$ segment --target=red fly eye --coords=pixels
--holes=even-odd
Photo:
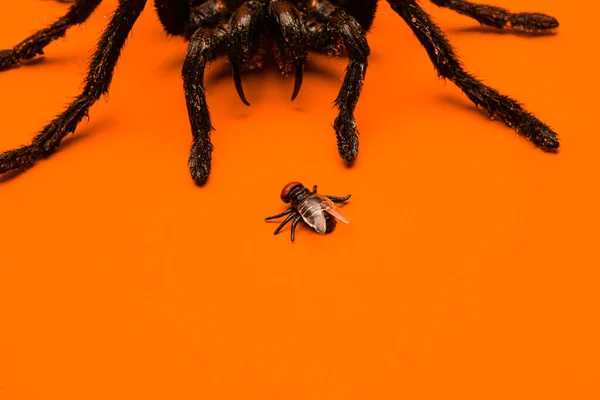
[[[298,182],[291,182],[286,185],[283,188],[281,192],[280,196],[283,202],[288,203],[289,203],[290,200],[288,196],[292,189],[293,189],[298,186],[302,186],[302,184]]]

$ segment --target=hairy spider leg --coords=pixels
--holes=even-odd
[[[295,238],[295,233],[296,227],[298,223],[302,218],[299,214],[294,220],[292,223],[291,230],[291,241],[294,242]]]
[[[545,14],[524,12],[522,13],[513,13],[506,9],[498,7],[482,4],[478,4],[463,0],[429,0],[439,7],[445,7],[472,18],[485,25],[497,28],[508,28],[530,32],[540,32],[555,28],[559,26],[558,21],[554,18]]]
[[[101,2],[103,0],[77,0],[69,9],[66,14],[48,27],[41,30],[30,36],[12,48],[7,50],[0,50],[0,71],[16,66],[23,60],[34,58],[35,56],[44,54],[43,50],[48,44],[57,39],[64,36],[68,28],[85,22]]]
[[[232,65],[234,82],[238,95],[244,104],[250,105],[244,94],[241,78],[240,67],[251,59],[256,52],[260,43],[260,37],[262,26],[264,22],[263,7],[261,3],[257,1],[248,1],[236,9],[232,15],[229,24],[230,28],[227,53]]]
[[[316,27],[312,35],[311,45],[316,51],[329,52],[337,48],[340,38],[348,54],[348,64],[342,86],[334,104],[338,107],[339,113],[334,122],[338,145],[338,151],[342,158],[348,162],[353,162],[358,154],[358,131],[355,119],[353,114],[361,92],[367,68],[370,49],[366,40],[364,31],[358,22],[341,8],[334,7],[326,0],[319,0],[316,10],[320,19],[326,22]]]
[[[285,211],[279,214],[271,216],[265,218],[265,221],[267,221],[279,218],[284,216],[294,211],[294,209],[292,206]]]
[[[108,92],[114,69],[125,41],[135,22],[146,4],[146,0],[120,0],[118,7],[107,27],[104,31],[92,57],[85,80],[85,85],[82,91],[68,107],[52,121],[42,129],[40,133],[33,139],[31,144],[0,154],[0,173],[4,173],[10,170],[33,165],[35,161],[45,157],[56,151],[61,141],[67,134],[74,132],[79,122],[88,115],[89,108],[104,94]]]
[[[458,86],[472,102],[481,107],[493,118],[497,118],[542,149],[548,152],[556,152],[559,146],[558,135],[542,122],[524,109],[520,103],[509,97],[501,94],[494,89],[485,85],[466,72],[444,34],[431,18],[418,4],[416,0],[388,0],[393,10],[397,12],[409,26],[426,50],[439,75],[450,80]]]
[[[277,235],[280,231],[288,222],[294,218],[300,217],[299,216],[297,212],[293,212],[282,222],[274,232],[274,235]]]
[[[191,37],[182,71],[186,101],[193,139],[188,163],[191,175],[195,182],[200,185],[205,183],[210,173],[212,145],[210,138],[210,134],[214,129],[211,123],[209,111],[205,96],[204,82],[204,71],[208,62],[226,53],[226,40],[228,36],[225,27],[221,26],[215,29],[199,28]]]

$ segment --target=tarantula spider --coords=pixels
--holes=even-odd
[[[339,112],[334,124],[340,155],[348,162],[354,161],[358,152],[358,131],[353,113],[362,87],[370,51],[365,36],[373,21],[378,0],[154,0],[155,6],[162,24],[169,34],[183,36],[190,42],[182,70],[185,93],[193,140],[189,160],[191,176],[199,184],[205,183],[210,173],[212,146],[209,135],[213,129],[205,96],[203,81],[206,64],[218,56],[227,55],[231,61],[235,86],[242,101],[248,104],[242,88],[240,68],[259,67],[261,59],[271,52],[284,72],[296,71],[292,100],[298,95],[302,81],[303,67],[309,50],[333,55],[344,49],[349,60],[342,86],[335,103]],[[31,144],[0,154],[0,173],[29,166],[56,151],[62,139],[74,130],[93,104],[108,91],[116,63],[129,33],[146,4],[146,0],[119,0],[118,7],[101,37],[89,65],[83,90],[68,107],[35,136]],[[559,148],[558,136],[546,125],[524,109],[520,103],[483,84],[465,70],[444,34],[416,0],[387,0],[394,11],[404,19],[427,52],[439,75],[455,83],[476,105],[481,107],[491,116],[502,121],[545,151],[554,152]],[[65,15],[47,28],[39,31],[9,50],[0,51],[0,70],[17,65],[21,61],[43,54],[43,48],[54,40],[64,35],[68,27],[85,22],[102,0],[76,0]],[[535,32],[549,30],[559,26],[555,18],[537,13],[512,13],[502,8],[476,4],[462,0],[430,0],[436,5],[449,8],[489,26]]]

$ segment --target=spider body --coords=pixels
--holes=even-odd
[[[373,23],[378,0],[153,0],[160,20],[168,34],[184,37],[190,42],[182,69],[183,84],[193,140],[188,163],[192,178],[199,184],[205,184],[211,169],[212,146],[210,136],[213,129],[204,90],[204,72],[208,62],[225,55],[231,62],[234,85],[242,101],[249,105],[242,87],[241,69],[261,68],[266,56],[273,56],[283,73],[295,73],[292,101],[299,93],[302,83],[304,65],[310,51],[336,55],[343,51],[348,56],[348,64],[340,91],[334,102],[339,112],[333,124],[341,157],[351,164],[358,155],[358,129],[354,114],[366,73],[370,51],[365,35]],[[558,136],[552,129],[530,113],[517,101],[484,84],[467,72],[444,34],[416,0],[387,0],[392,9],[407,23],[428,54],[439,76],[456,84],[472,102],[528,139],[544,151],[555,152],[559,146]],[[26,168],[57,150],[63,138],[75,130],[79,122],[88,115],[90,107],[104,94],[108,92],[115,66],[127,37],[148,0],[119,0],[117,8],[103,33],[91,58],[82,91],[63,112],[58,115],[35,136],[30,144],[0,154],[0,174],[12,170]],[[86,21],[102,0],[76,0],[65,15],[48,27],[37,32],[12,48],[0,51],[0,70],[9,68],[43,53],[44,47],[54,40],[65,35],[68,28]],[[477,4],[464,0],[430,0],[436,5],[451,9],[492,27],[532,32],[546,31],[558,27],[558,22],[552,17],[537,13],[514,13],[498,7]]]
[[[167,32],[173,35],[190,35],[200,24],[191,21],[211,21],[214,27],[219,21],[218,16],[220,12],[225,11],[232,13],[251,0],[222,0],[209,2],[178,0],[155,0],[155,5],[160,21]],[[358,22],[365,31],[369,31],[374,19],[378,0],[330,0],[331,5],[339,7],[343,9]],[[290,0],[286,3],[302,12],[306,10],[313,11],[322,6],[319,1]],[[267,8],[269,1],[262,1],[263,7]],[[206,26],[206,22],[201,23]]]
[[[332,232],[335,228],[337,224],[337,218],[348,224],[348,220],[340,214],[334,203],[343,203],[349,199],[351,194],[344,197],[332,196],[324,196],[317,193],[317,186],[315,185],[312,192],[310,191],[299,182],[290,182],[282,189],[280,197],[284,203],[289,203],[290,207],[282,213],[265,218],[268,221],[288,215],[286,219],[282,222],[274,232],[275,236],[288,222],[292,221],[291,236],[292,243],[295,239],[295,230],[298,222],[302,220],[319,233],[324,234]]]

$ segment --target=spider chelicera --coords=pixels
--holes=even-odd
[[[260,68],[264,57],[273,55],[282,71],[296,73],[292,100],[298,95],[301,85],[304,64],[309,50],[333,55],[345,51],[349,61],[341,89],[334,103],[340,112],[334,122],[339,153],[346,162],[354,161],[358,152],[358,131],[353,113],[360,94],[367,67],[370,50],[365,37],[373,22],[378,0],[155,0],[154,4],[162,24],[169,34],[183,36],[190,42],[182,70],[185,93],[193,140],[189,158],[189,166],[192,177],[198,184],[204,184],[210,174],[212,146],[210,139],[212,127],[203,84],[204,72],[207,62],[226,54],[231,61],[235,86],[242,101],[248,104],[242,88],[240,72],[241,68]],[[78,124],[88,113],[90,107],[104,94],[108,92],[114,69],[127,37],[148,0],[119,0],[118,7],[101,37],[89,65],[83,90],[62,113],[42,129],[29,145],[0,153],[0,173],[28,167],[57,150],[62,139],[75,130]],[[556,152],[559,146],[558,136],[547,125],[525,110],[519,102],[483,84],[465,70],[444,34],[416,0],[387,0],[391,7],[409,26],[427,52],[439,75],[455,83],[473,103],[481,107],[492,117],[502,121],[545,151]],[[68,28],[86,21],[102,0],[76,0],[65,15],[48,27],[34,34],[11,49],[0,51],[0,70],[9,68],[43,53],[44,47],[54,40],[63,36]],[[489,26],[532,32],[548,31],[559,26],[555,18],[538,13],[513,13],[498,7],[476,4],[462,0],[430,0],[436,5],[449,8]]]

